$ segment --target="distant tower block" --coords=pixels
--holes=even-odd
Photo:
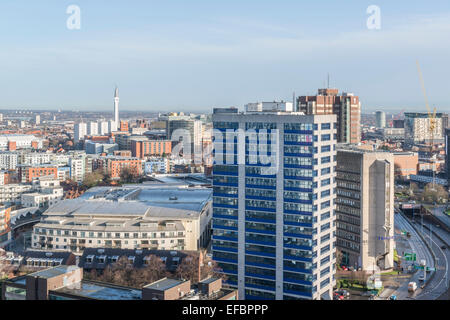
[[[115,91],[114,102],[114,120],[117,126],[119,126],[120,121],[119,118],[119,91],[117,87],[116,87]]]

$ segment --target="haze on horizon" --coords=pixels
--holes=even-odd
[[[425,1],[375,1],[355,0],[341,1],[323,0],[312,3],[298,0],[190,1],[173,0],[169,2],[136,0],[133,5],[123,2],[77,0],[76,2],[44,0],[30,3],[24,0],[5,0],[0,3],[0,37],[2,44],[0,55],[0,109],[52,109],[112,111],[114,86],[120,86],[120,111],[160,111],[211,112],[212,107],[242,106],[253,101],[291,100],[294,90],[297,95],[315,94],[318,88],[326,86],[327,74],[331,77],[330,86],[345,92],[353,92],[361,97],[364,114],[381,109],[389,113],[405,108],[409,111],[426,111],[415,62],[420,61],[431,106],[442,112],[450,112],[450,99],[447,86],[450,67],[448,60],[450,51],[450,4],[447,0]],[[68,30],[66,9],[73,3],[81,8],[81,30]],[[365,11],[372,3],[381,7],[381,30],[369,30],[366,25],[369,14]]]

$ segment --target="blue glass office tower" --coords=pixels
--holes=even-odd
[[[238,113],[236,109],[215,109],[213,116],[215,164],[213,170],[213,229],[212,244],[213,258],[227,278],[226,283],[238,289],[240,299],[268,299],[273,300],[330,298],[335,281],[335,209],[336,187],[335,181],[336,167],[336,115],[306,115],[296,112],[252,112]]]

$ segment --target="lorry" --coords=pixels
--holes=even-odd
[[[415,292],[417,288],[417,286],[416,282],[410,282],[408,285],[408,291],[411,292]]]

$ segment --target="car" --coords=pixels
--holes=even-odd
[[[336,291],[333,295],[333,300],[344,300],[344,296],[340,294],[337,292]]]
[[[335,295],[336,293],[345,297],[345,298],[349,298],[350,297],[350,293],[346,290],[344,289],[339,290],[335,291]]]
[[[342,268],[344,271],[348,271],[348,268],[346,266],[342,266]]]
[[[424,275],[422,275],[419,277],[419,281],[423,282],[424,280],[425,282],[425,278]]]
[[[445,250],[447,248],[444,244],[442,247],[441,245],[441,249]]]
[[[391,295],[389,298],[389,300],[397,300],[397,296],[395,295]]]
[[[417,286],[416,282],[410,282],[408,285],[408,291],[411,292],[415,292],[417,288]]]

